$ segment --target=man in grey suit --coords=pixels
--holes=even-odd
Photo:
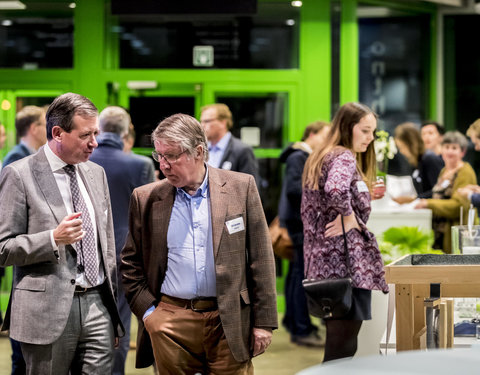
[[[213,167],[240,172],[247,173],[253,175],[258,184],[258,165],[251,147],[232,135],[230,131],[233,126],[233,121],[231,112],[227,105],[220,103],[203,106],[200,121],[204,128],[208,142],[208,149],[210,157],[208,164]]]
[[[153,163],[123,152],[123,143],[122,138],[127,134],[130,123],[130,116],[122,107],[111,106],[104,109],[99,115],[100,135],[97,139],[98,147],[94,152],[90,160],[102,166],[105,170],[111,197],[115,235],[115,245],[118,265],[120,258],[120,253],[125,243],[128,230],[128,213],[130,197],[134,189],[154,181]],[[118,307],[120,315],[126,334],[121,338],[119,346],[115,352],[113,375],[123,375],[125,371],[125,364],[130,342],[130,326],[132,313],[120,283],[118,297]]]
[[[98,111],[91,101],[79,94],[67,93],[56,98],[46,113],[48,143],[36,153],[13,163],[4,168],[0,177],[0,211],[3,217],[0,223],[0,267],[15,265],[13,287],[2,330],[10,329],[10,336],[21,343],[28,374],[42,375],[91,374],[110,374],[112,370],[114,343],[122,328],[116,307],[115,292],[117,284],[113,224],[107,180],[103,168],[87,160],[97,146],[98,122]]]

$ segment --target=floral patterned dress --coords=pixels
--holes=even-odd
[[[371,209],[369,191],[356,167],[356,161],[352,152],[343,148],[338,147],[325,156],[318,190],[314,190],[307,187],[303,190],[301,211],[304,228],[304,249],[305,271],[306,277],[319,279],[351,277],[353,287],[368,290],[376,289],[388,293],[388,286],[385,281],[383,262],[374,235],[367,229],[366,225]],[[325,226],[339,215],[349,216],[353,211],[361,229],[352,229],[346,233],[349,261],[347,266],[343,235],[325,238]]]

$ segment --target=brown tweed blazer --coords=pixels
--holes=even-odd
[[[278,324],[276,302],[274,258],[267,225],[254,179],[251,175],[209,167],[209,182],[214,256],[215,262],[218,305],[223,328],[232,353],[236,360],[245,361],[251,357],[250,338],[253,327],[276,329]],[[121,257],[121,273],[127,299],[133,312],[139,319],[136,367],[149,367],[154,361],[150,339],[142,323],[143,314],[151,306],[157,304],[161,296],[160,292],[167,266],[167,232],[176,191],[167,181],[163,180],[135,189],[131,197],[129,219],[129,232]],[[225,222],[241,216],[245,224],[245,230],[229,235]]]

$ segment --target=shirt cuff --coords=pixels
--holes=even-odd
[[[469,191],[471,192],[469,192],[467,197],[470,202],[471,202],[473,194],[473,192]]]
[[[59,248],[54,239],[53,230],[51,230],[50,233],[50,237],[53,250],[54,254],[57,259],[59,259]]]
[[[144,314],[142,318],[142,319],[144,322],[146,318],[155,310],[155,306],[152,305]]]

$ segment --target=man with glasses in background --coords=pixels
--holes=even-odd
[[[129,233],[121,258],[121,270],[124,288],[132,310],[139,319],[136,367],[149,367],[155,361],[159,374],[211,373],[220,374],[253,374],[251,358],[264,352],[270,343],[273,329],[277,328],[274,258],[268,230],[256,185],[252,176],[219,169],[207,165],[208,152],[204,130],[197,120],[188,115],[176,114],[162,121],[152,134],[155,147],[153,155],[167,179],[134,190],[130,205]]]
[[[230,131],[233,126],[232,114],[227,105],[221,103],[217,103],[201,107],[201,117],[200,121],[205,130],[208,141],[209,160],[208,164],[214,167],[229,170],[246,173],[253,175],[258,183],[258,165],[251,147],[232,135]]]

